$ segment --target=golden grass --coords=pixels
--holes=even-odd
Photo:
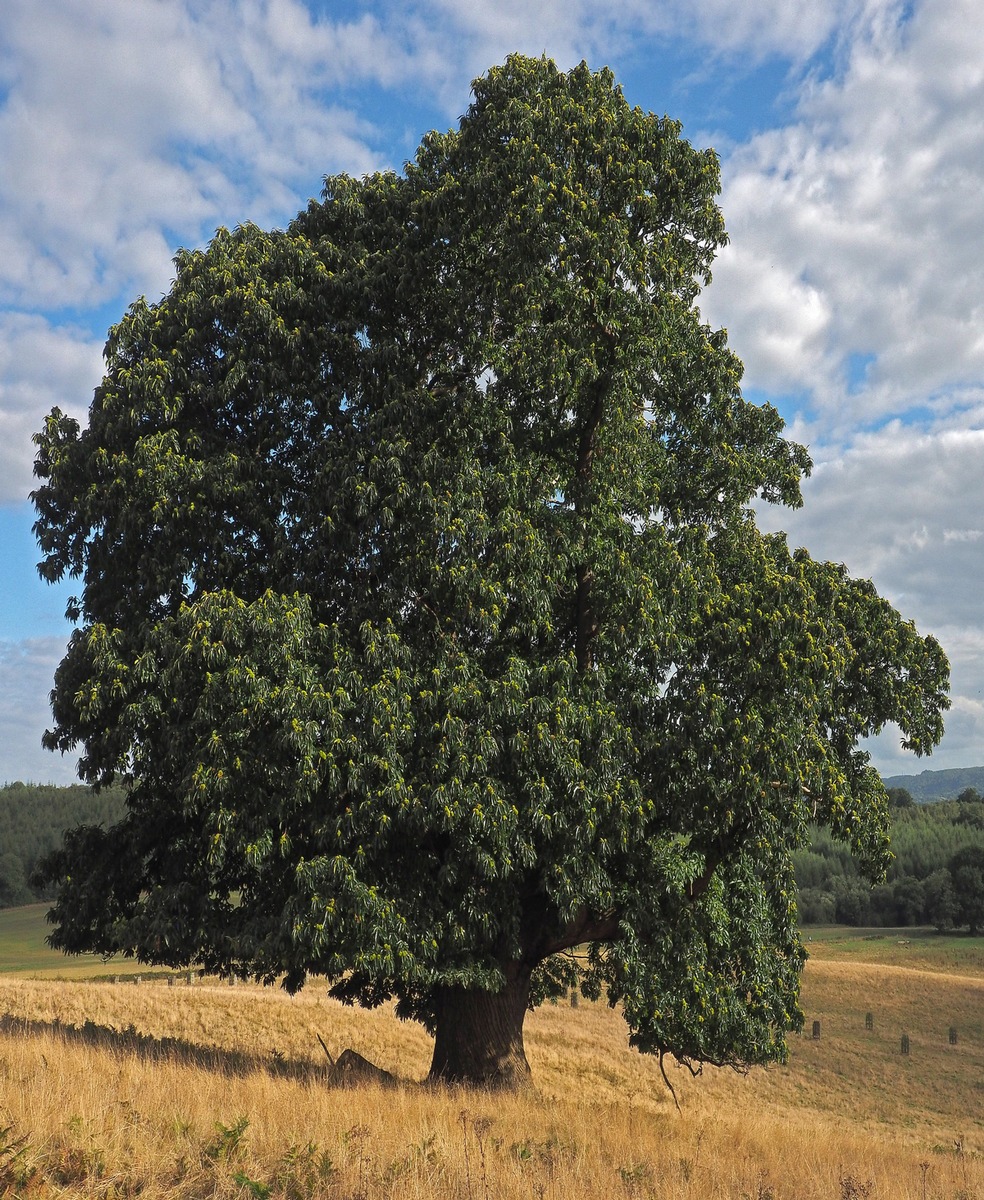
[[[538,1087],[534,1096],[506,1097],[418,1087],[429,1065],[430,1041],[418,1027],[396,1021],[390,1012],[349,1010],[310,988],[293,999],[271,988],[0,980],[0,1129],[0,1189],[43,1197],[250,1197],[479,1200],[622,1196],[682,1200],[859,1200],[869,1198],[984,1200],[982,981],[886,967],[812,962],[803,983],[806,1014],[822,1021],[822,1039],[793,1038],[791,1065],[741,1076],[713,1070],[698,1080],[671,1069],[682,1107],[678,1114],[653,1061],[628,1050],[622,1020],[604,1005],[546,1006],[528,1019],[528,1051]],[[392,1090],[327,1088],[319,1033],[335,1053],[348,1045],[408,1082]],[[897,1032],[906,1021],[913,1051],[906,1060],[898,1052]],[[959,1027],[956,1048],[945,1038],[950,1024]],[[864,1030],[864,1012],[874,1011],[875,1028]]]

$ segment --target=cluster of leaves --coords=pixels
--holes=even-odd
[[[874,886],[862,876],[848,848],[823,829],[813,828],[808,846],[793,853],[800,917],[805,924],[842,923],[852,925],[898,926],[932,924],[941,929],[964,926],[976,929],[984,918],[984,804],[974,788],[966,788],[956,800],[916,806],[905,789],[891,789],[892,815],[890,838],[893,858],[885,881]]]
[[[126,809],[122,787],[110,787],[96,794],[91,787],[81,785],[65,786],[26,784],[18,781],[0,787],[0,907],[11,907],[49,898],[51,893],[34,879],[35,868],[40,860],[59,845],[65,831],[80,825],[110,825],[120,819]]]

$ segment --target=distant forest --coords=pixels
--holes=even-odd
[[[123,789],[109,788],[97,794],[84,785],[62,786],[27,784],[16,782],[0,787],[0,907],[12,907],[48,898],[32,886],[30,880],[36,863],[60,843],[64,830],[83,824],[114,824],[124,813]]]
[[[940,929],[967,927],[975,934],[984,926],[984,802],[975,788],[967,786],[956,799],[918,805],[906,788],[889,788],[892,809],[891,844],[894,856],[886,881],[873,887],[860,875],[847,847],[824,829],[813,829],[809,847],[793,853],[801,923],[883,926],[934,925]]]
[[[860,874],[846,846],[822,829],[813,829],[809,845],[793,854],[802,923],[898,926],[932,924],[941,929],[965,927],[984,930],[984,801],[975,786],[965,786],[956,799],[917,804],[908,787],[889,787],[892,810],[891,844],[895,857],[885,882],[872,887]],[[65,830],[83,824],[113,824],[126,811],[122,788],[110,788],[98,793],[83,785],[61,786],[17,783],[0,786],[0,907],[12,907],[50,898],[31,885],[35,863],[58,845]],[[980,769],[980,782],[984,787],[984,769]],[[951,771],[924,774],[951,775]]]

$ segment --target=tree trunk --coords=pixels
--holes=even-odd
[[[510,963],[506,969],[506,983],[500,992],[493,993],[475,989],[451,988],[440,989],[437,998],[437,1020],[434,1052],[429,1078],[434,1082],[458,1083],[495,1090],[521,1090],[532,1086],[532,1079],[524,1048],[523,1029],[530,989],[530,969]]]

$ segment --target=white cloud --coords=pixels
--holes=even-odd
[[[805,5],[796,0],[749,0],[739,5],[730,0],[625,0],[615,6],[604,0],[543,0],[531,6],[526,0],[502,0],[494,6],[481,0],[432,0],[419,11],[435,13],[439,18],[430,22],[434,38],[464,38],[474,70],[482,70],[511,51],[537,54],[545,51],[565,65],[585,56],[592,60],[622,53],[644,38],[648,43],[663,38],[692,39],[699,47],[716,55],[742,56],[745,65],[775,55],[803,62],[831,40],[859,8],[855,0],[830,0],[823,4]],[[881,10],[889,0],[870,0],[866,8]]]
[[[794,513],[772,508],[763,515],[763,524],[783,526],[817,556],[845,562],[854,574],[873,578],[881,590],[919,623],[932,627],[972,627],[981,622],[984,602],[980,589],[984,551],[984,429],[922,432],[893,423],[878,433],[859,438],[850,450],[818,463],[812,478],[804,484],[805,507]]]
[[[984,240],[980,235],[980,197],[984,188],[984,27],[971,0],[924,0],[905,21],[900,6],[882,7],[858,32],[837,75],[804,88],[796,124],[761,135],[735,151],[725,165],[724,209],[734,244],[720,259],[707,305],[710,318],[730,327],[732,343],[746,362],[749,382],[774,392],[805,392],[832,432],[844,435],[866,421],[919,406],[944,414],[963,402],[962,388],[975,385],[984,372]],[[868,364],[862,390],[850,376],[858,355]]]
[[[485,0],[386,0],[383,23],[406,49],[411,78],[422,80],[450,119],[460,115],[469,82],[514,51],[535,56],[545,53],[565,69],[585,58],[594,68],[618,63],[646,65],[660,75],[662,53],[667,46],[687,47],[693,52],[694,80],[726,71],[739,78],[766,60],[777,59],[801,68],[815,54],[835,44],[860,13],[894,7],[895,0],[864,0],[859,9],[858,0],[828,0],[823,4],[804,5],[798,0],[681,0],[623,0],[617,5],[604,0],[500,0],[492,5]]]
[[[145,0],[97,0],[81,8],[68,0],[51,0],[40,23],[32,0],[7,0],[2,33],[7,92],[0,117],[0,299],[23,307],[92,304],[121,292],[158,294],[166,288],[175,241],[198,242],[220,224],[252,218],[268,223],[285,220],[296,210],[298,193],[317,192],[321,175],[342,167],[359,173],[377,166],[381,158],[370,146],[374,128],[349,109],[325,102],[324,90],[393,78],[406,68],[406,56],[369,17],[350,24],[315,23],[297,0],[234,4],[227,0],[196,5]]]
[[[391,82],[409,70],[407,52],[369,16],[346,22],[315,21],[298,0],[214,0],[196,5],[187,0],[98,0],[81,7],[70,0],[49,0],[42,23],[32,0],[7,0],[0,29],[0,373],[0,503],[24,498],[31,485],[32,435],[53,403],[82,418],[100,373],[105,326],[93,338],[58,316],[124,305],[142,292],[153,300],[168,289],[176,246],[201,243],[220,225],[255,219],[266,225],[285,222],[331,170],[365,171],[378,165],[373,126],[327,95],[370,81]]]
[[[23,501],[36,482],[30,473],[35,451],[30,436],[39,429],[47,412],[54,406],[84,422],[92,392],[102,375],[102,342],[97,342],[78,329],[53,327],[41,317],[25,314],[0,312],[0,503]]]
[[[54,754],[41,748],[42,733],[52,723],[47,698],[53,683],[54,672],[65,651],[66,639],[50,637],[14,642],[0,639],[0,727],[3,731],[2,760],[0,764],[0,782],[50,782],[64,784],[78,782],[75,757]]]
[[[823,4],[804,4],[794,0],[752,0],[748,3],[736,4],[731,0],[672,0],[668,3],[654,4],[649,0],[630,0],[621,10],[623,19],[630,18],[651,32],[666,32],[689,36],[720,53],[740,54],[756,60],[777,54],[795,60],[806,60],[827,43],[857,9],[857,4],[846,0],[830,0]]]
[[[924,770],[941,770],[982,764],[984,760],[984,705],[980,685],[984,672],[980,645],[976,649],[977,666],[968,666],[967,656],[959,651],[957,634],[944,630],[940,641],[950,654],[952,677],[951,707],[945,717],[946,733],[940,747],[929,757],[920,758],[900,748],[901,735],[896,726],[889,726],[876,738],[869,740],[865,747],[871,755],[873,763],[883,776],[902,774],[917,774]]]

